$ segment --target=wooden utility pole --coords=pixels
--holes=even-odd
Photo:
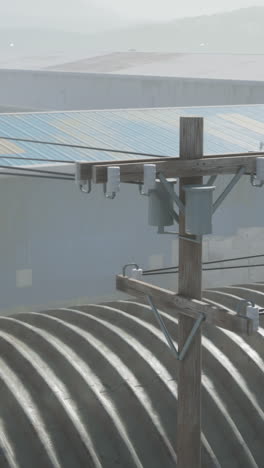
[[[178,400],[177,423],[177,468],[201,468],[201,372],[202,368],[201,327],[196,334],[184,360],[178,362]],[[180,295],[200,300],[202,293],[202,238],[200,244],[179,238],[179,282],[178,289]],[[199,158],[203,157],[203,118],[197,118],[181,117],[180,122],[180,160],[186,160]],[[181,351],[195,322],[193,318],[179,314],[178,339],[179,351]],[[202,176],[180,178],[180,197],[183,203],[185,199],[183,187],[189,185],[202,184]],[[179,231],[182,236],[192,237],[185,233],[185,216],[180,212],[179,225]]]
[[[251,335],[257,332],[259,325],[259,308],[254,307],[242,314],[202,301],[202,237],[188,235],[185,231],[185,209],[189,220],[193,217],[190,204],[185,205],[184,185],[203,185],[203,176],[214,176],[222,174],[235,174],[228,185],[214,203],[210,201],[199,207],[201,214],[211,216],[224,200],[244,173],[258,178],[264,182],[262,171],[260,171],[258,158],[263,159],[264,153],[244,153],[203,157],[203,118],[183,117],[180,120],[180,158],[169,158],[157,157],[153,160],[146,160],[156,165],[156,175],[166,187],[166,179],[173,177],[180,178],[180,203],[177,196],[172,197],[181,210],[179,214],[179,281],[178,294],[127,276],[124,272],[116,277],[116,288],[132,296],[147,298],[171,349],[178,361],[178,401],[177,424],[177,468],[201,468],[201,380],[202,372],[201,319],[204,318],[208,324],[226,329],[242,335]],[[145,179],[144,160],[135,160],[128,162],[116,161],[99,163],[79,163],[78,172],[79,180],[99,184],[108,182],[108,166],[119,164],[120,169],[120,182],[142,184]],[[178,351],[175,346],[156,307],[179,315],[178,338]],[[195,230],[189,232],[209,232],[205,230]]]

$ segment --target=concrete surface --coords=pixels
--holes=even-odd
[[[260,81],[227,80],[195,78],[189,78],[106,74],[98,73],[81,73],[50,71],[9,70],[0,70],[0,106],[14,111],[23,109],[30,110],[75,110],[163,107],[224,105],[247,104],[259,104],[264,103],[264,82]]]

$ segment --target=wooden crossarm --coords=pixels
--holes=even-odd
[[[218,174],[232,174],[237,172],[242,167],[244,167],[247,174],[255,173],[256,169],[256,156],[261,156],[261,154],[246,153],[241,155],[226,155],[211,157],[205,157],[194,160],[181,160],[178,158],[170,158],[165,160],[161,159],[147,161],[147,162],[156,164],[157,168],[157,172],[161,172],[168,178],[184,177],[213,175]],[[127,163],[115,161],[115,165],[120,165],[120,172],[121,182],[143,182],[143,166],[146,161],[131,162]],[[92,179],[95,184],[107,182],[107,167],[112,164],[106,163],[98,165],[98,164],[93,165],[92,170]]]
[[[107,168],[107,167],[115,165],[122,166],[120,165],[130,164],[136,162],[143,163],[141,164],[149,163],[153,163],[161,159],[148,157],[147,158],[137,159],[126,159],[103,161],[87,161],[89,162],[83,161],[79,162],[80,166],[80,179],[84,180],[88,180],[92,179],[93,175],[93,167],[99,167],[101,166],[105,168],[104,170],[106,174]],[[177,160],[179,158],[177,157],[173,158],[169,157],[166,157],[162,158],[163,163],[165,161]]]
[[[163,310],[179,314],[180,313],[193,318],[197,319],[202,312],[205,316],[206,320],[208,324],[230,330],[238,334],[247,335],[252,335],[255,331],[253,320],[247,317],[238,315],[235,313],[227,309],[214,306],[203,301],[196,300],[180,296],[171,291],[140,281],[132,279],[121,275],[116,276],[116,289],[129,295],[137,297],[151,296],[156,306]]]

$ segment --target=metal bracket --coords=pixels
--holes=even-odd
[[[241,167],[237,173],[231,180],[220,196],[218,198],[213,205],[213,213],[215,213],[215,212],[219,206],[220,206],[227,196],[245,173],[245,168],[243,167]]]
[[[179,216],[177,212],[173,209],[170,209],[170,207],[168,207],[170,213],[173,218],[176,222],[177,223],[179,224]],[[162,225],[160,228],[159,226],[158,233],[160,234],[162,234],[165,233],[160,230],[161,229],[163,228],[164,231],[164,227]],[[158,198],[160,198],[158,191],[157,194]],[[145,195],[141,193],[141,190],[140,193],[143,195]]]
[[[82,193],[90,194],[88,193],[90,193],[92,189],[92,185],[90,177],[89,179],[83,178],[84,176],[81,169],[82,167],[82,163],[80,162],[76,162],[75,165],[75,181],[79,188]]]
[[[87,180],[86,184],[79,184],[80,191],[87,194],[91,193],[92,187],[91,180],[89,180],[91,179]]]
[[[255,303],[253,301],[245,299],[241,299],[238,303],[236,309],[237,314],[239,315],[241,311],[242,306],[243,304],[253,306],[251,307],[255,307]]]
[[[196,239],[193,239],[186,236],[184,236],[177,232],[171,231],[165,231],[164,226],[159,226],[158,229],[158,234],[176,235],[178,238],[191,242],[198,244],[201,244],[201,236],[196,236]]]
[[[117,193],[113,192],[111,194],[111,195],[107,193],[107,185],[105,182],[103,185],[103,190],[105,198],[113,200],[114,198],[115,200],[116,194]]]
[[[212,175],[208,180],[206,184],[206,186],[210,186],[209,187],[213,185],[214,185],[215,182],[218,176],[219,175]]]
[[[256,175],[252,174],[251,175],[251,185],[254,187],[259,188],[263,187],[264,183],[264,182],[259,181],[259,183],[257,178]]]
[[[201,313],[195,322],[193,327],[180,353],[176,348],[174,344],[173,340],[165,324],[161,315],[156,307],[153,302],[151,297],[147,296],[148,302],[159,324],[160,328],[164,335],[170,348],[177,360],[182,361],[185,357],[189,349],[195,335],[199,328],[201,324],[205,319],[205,315]]]
[[[180,211],[184,214],[185,210],[185,206],[184,205],[178,196],[171,188],[165,176],[160,172],[158,174],[158,178],[159,178],[163,186],[167,192],[173,200],[177,205],[178,206]]]
[[[143,189],[143,183],[139,183],[139,184],[138,186],[140,195],[145,196],[149,196],[149,194],[144,192]]]
[[[126,271],[128,267],[133,267],[133,266],[137,268],[138,269],[139,269],[139,265],[135,263],[131,263],[124,265],[124,266],[122,270],[123,277],[124,276],[126,276]]]

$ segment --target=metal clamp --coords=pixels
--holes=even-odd
[[[264,183],[263,181],[258,181],[258,179],[256,175],[252,174],[251,175],[251,179],[250,177],[251,185],[256,188],[260,188],[263,187]]]
[[[201,244],[201,236],[196,235],[196,239],[193,239],[186,236],[182,235],[178,232],[170,231],[165,231],[165,230],[164,226],[159,226],[158,229],[158,234],[174,235],[181,239],[194,243],[199,244]]]
[[[144,170],[144,183],[139,185],[139,190],[141,195],[149,196],[148,195],[151,190],[155,190],[156,184],[156,164],[144,164],[143,168]]]
[[[206,318],[204,314],[200,314],[200,315],[195,322],[193,327],[180,353],[175,346],[172,338],[165,324],[161,315],[156,307],[153,302],[151,297],[147,295],[147,299],[150,306],[164,335],[170,348],[177,360],[182,361],[185,357],[196,334],[201,324]]]
[[[91,179],[82,174],[82,163],[80,162],[76,162],[75,165],[75,181],[79,188],[82,193],[84,193],[88,194],[91,192],[92,188],[92,186]]]
[[[143,184],[141,183],[140,182],[138,186],[140,195],[145,196],[149,196],[149,194],[144,192],[143,188]]]
[[[105,198],[113,200],[113,198],[114,200],[116,196],[116,192],[111,192],[111,193],[110,195],[107,191],[107,185],[105,182],[103,186],[104,188],[104,194]]]
[[[138,264],[134,263],[130,263],[125,265],[124,266],[122,270],[123,277],[124,276],[126,276],[126,271],[128,267],[133,267],[133,266],[137,268],[139,271],[139,267]]]
[[[241,308],[243,304],[253,306],[251,307],[255,307],[255,303],[253,301],[245,299],[241,299],[238,303],[236,309],[237,314],[240,314]]]
[[[109,199],[113,200],[116,196],[117,192],[121,191],[120,190],[120,166],[108,166],[107,169],[107,183],[104,184],[104,193],[106,198]]]
[[[185,207],[183,203],[175,192],[172,190],[170,185],[166,178],[162,172],[160,172],[159,171],[158,176],[164,188],[173,200],[177,205],[178,206],[180,211],[184,214],[185,210]]]
[[[91,192],[92,188],[92,184],[90,179],[88,180],[87,180],[85,184],[81,183],[80,185],[79,183],[79,188],[82,193],[90,194],[89,193]]]
[[[253,331],[257,331],[259,327],[259,315],[260,317],[259,311],[259,307],[253,302],[249,300],[244,300],[242,299],[238,304],[237,309],[237,313],[240,315],[239,313],[241,309],[242,304],[246,302],[246,307],[244,315],[250,319],[252,320],[252,329]]]

